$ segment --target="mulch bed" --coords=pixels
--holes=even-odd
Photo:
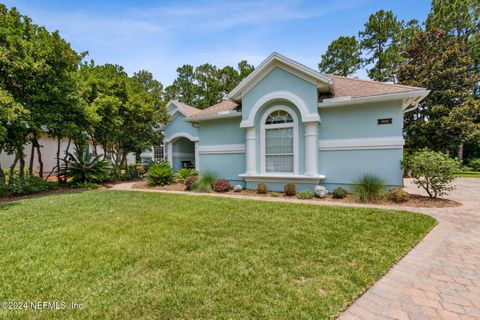
[[[391,205],[403,207],[436,208],[444,208],[461,206],[461,203],[452,200],[441,198],[433,199],[426,196],[415,194],[410,194],[408,201],[400,203],[397,203],[383,199],[375,202],[372,204],[385,205]],[[279,192],[269,192],[266,194],[259,194],[254,190],[243,190],[240,192],[235,192],[232,189],[224,194],[239,196],[263,197],[272,198],[297,199],[296,196],[287,196],[283,193]],[[149,187],[145,182],[138,182],[131,187],[137,189],[159,190],[176,191],[185,191],[184,185],[180,183],[164,186]],[[321,199],[319,198],[313,198],[306,201],[319,202],[357,203],[354,198],[350,195],[343,199],[334,199],[330,194],[326,197]]]
[[[0,197],[0,204],[27,199],[36,198],[51,195],[64,193],[81,192],[86,190],[87,189],[79,188],[75,188],[63,187],[65,188],[61,188],[53,190],[48,190],[48,191],[31,194],[25,195],[16,195]]]

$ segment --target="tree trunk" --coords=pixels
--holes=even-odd
[[[43,170],[44,166],[42,158],[41,149],[41,147],[37,140],[35,140],[36,142],[37,155],[38,159],[39,167],[39,177],[43,178],[43,174],[44,174]]]
[[[23,146],[21,152],[20,150],[19,160],[20,164],[19,171],[19,179],[21,184],[24,184],[25,180],[25,158],[24,160],[25,155],[23,153]]]
[[[62,180],[60,174],[60,155],[61,141],[61,137],[57,137],[57,151],[56,155],[57,163],[57,175],[56,173],[58,183],[62,183]]]
[[[30,158],[28,171],[29,173],[29,177],[33,177],[33,168],[35,152],[35,145],[32,139],[32,142]]]
[[[457,157],[460,162],[463,162],[464,145],[463,143],[462,143],[458,146],[457,153]]]
[[[12,186],[13,186],[14,180],[14,173],[15,167],[18,161],[18,156],[19,155],[15,154],[15,158],[13,163],[12,164],[10,168],[9,177],[9,185]]]
[[[72,139],[70,138],[69,138],[67,146],[65,150],[63,161],[65,165],[64,171],[66,171],[68,168],[68,163],[67,158],[68,160],[68,154]],[[65,174],[63,178],[65,183],[67,182],[67,176],[66,178]]]
[[[3,169],[1,165],[1,160],[0,162],[0,186],[4,186],[6,184],[5,175]],[[4,148],[0,148],[0,160],[1,158],[1,154],[3,150],[2,149]]]

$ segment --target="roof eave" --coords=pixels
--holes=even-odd
[[[242,113],[243,112],[232,112],[228,113],[217,114],[201,116],[194,117],[196,116],[185,118],[185,121],[192,122],[199,122],[208,120],[223,119],[228,118],[241,117]]]
[[[318,103],[318,108],[326,108],[346,106],[368,103],[387,101],[401,100],[403,101],[402,106],[404,111],[406,109],[410,106],[416,104],[426,97],[429,94],[430,90],[421,89],[409,91],[390,94],[385,94],[365,97],[355,98],[346,100],[323,101]]]

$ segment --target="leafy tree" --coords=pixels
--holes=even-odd
[[[321,72],[340,75],[345,77],[353,74],[360,68],[362,63],[360,45],[354,36],[350,37],[341,36],[329,45],[325,54],[320,58],[322,59],[318,66]]]
[[[447,194],[447,192],[453,190],[453,188],[450,184],[455,178],[455,174],[459,169],[459,162],[440,152],[437,152],[426,149],[419,150],[407,159],[408,165],[413,181],[419,188],[423,188],[431,198],[435,198]]]
[[[412,42],[406,49],[404,54],[405,62],[400,69],[398,75],[402,84],[427,88],[432,92],[419,105],[417,109],[405,115],[405,130],[407,134],[407,148],[413,150],[423,147],[429,147],[435,150],[442,151],[454,150],[458,145],[480,137],[480,128],[476,119],[478,115],[478,101],[470,99],[472,85],[476,80],[472,74],[470,68],[472,61],[465,48],[464,44],[438,30],[417,33]]]
[[[222,69],[210,64],[205,64],[194,67],[190,65],[185,65],[181,67],[177,68],[177,77],[172,84],[165,89],[166,93],[166,100],[176,99],[201,109],[208,107],[223,100],[226,96],[236,85],[253,71],[255,68],[246,61],[242,61],[238,64],[237,69],[230,66],[226,66]]]
[[[365,23],[363,31],[359,32],[360,42],[363,49],[366,50],[369,57],[364,60],[368,64],[374,63],[373,69],[368,70],[368,76],[372,79],[379,81],[395,81],[395,72],[401,60],[400,53],[400,37],[402,30],[402,22],[398,20],[392,11],[379,10],[379,11],[371,15],[367,23]]]

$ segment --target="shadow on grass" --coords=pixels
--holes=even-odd
[[[39,193],[24,195],[0,197],[0,210],[5,208],[9,205],[14,204],[18,204],[19,201],[39,198],[51,196],[63,196],[71,194],[80,193],[91,190],[92,189],[78,189],[67,188],[63,189],[52,190],[48,191]]]

